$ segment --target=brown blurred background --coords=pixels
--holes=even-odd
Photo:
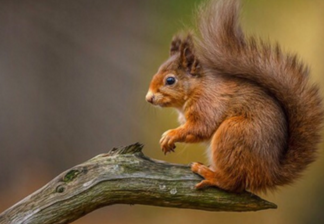
[[[186,146],[179,144],[175,153],[164,157],[159,148],[158,142],[161,134],[167,129],[176,127],[176,113],[169,109],[159,110],[148,105],[144,99],[150,79],[162,61],[168,57],[169,42],[174,32],[191,26],[193,11],[202,0],[122,0],[118,1],[96,0],[63,1],[47,0],[24,1],[20,0],[0,0],[0,212],[7,208],[42,186],[61,172],[115,146],[124,145],[139,141],[145,144],[144,152],[148,156],[172,162],[187,163],[197,160],[205,162],[202,145]],[[262,196],[278,205],[279,209],[252,213],[215,213],[199,211],[161,208],[157,207],[118,205],[102,208],[74,222],[79,224],[92,223],[112,223],[116,224],[133,223],[151,223],[162,224],[171,222],[178,223],[275,223],[279,224],[324,223],[324,172],[324,159],[322,155],[319,160],[308,169],[303,178],[292,186],[282,188],[277,192]],[[271,0],[246,0],[243,5],[242,22],[247,33],[255,33],[264,38],[277,41],[283,45],[285,50],[298,53],[312,68],[312,79],[324,88],[324,0]]]

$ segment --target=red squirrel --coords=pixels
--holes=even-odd
[[[279,186],[292,183],[310,163],[314,161],[316,157],[323,117],[322,100],[320,96],[318,87],[309,83],[309,69],[293,54],[284,54],[278,44],[273,46],[255,37],[248,37],[244,34],[238,21],[240,6],[239,0],[221,0],[212,1],[200,9],[198,24],[199,35],[189,34],[175,36],[172,41],[170,51],[170,57],[161,65],[150,84],[146,99],[151,104],[162,107],[174,107],[179,113],[179,121],[181,125],[177,128],[166,131],[162,136],[160,144],[164,153],[174,151],[176,142],[192,143],[203,142],[209,142],[209,167],[199,163],[192,163],[191,170],[204,178],[196,187],[198,189],[210,186],[215,186],[231,192],[240,192],[247,190],[254,192],[272,190]]]

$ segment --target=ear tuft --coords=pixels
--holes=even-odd
[[[180,37],[178,36],[180,35],[177,35],[173,37],[170,48],[170,56],[171,56],[175,54],[180,51],[180,47],[181,43],[182,42]]]
[[[192,32],[187,34],[180,34],[173,37],[170,48],[170,56],[177,54],[175,53],[179,53],[179,65],[192,75],[199,75],[200,64],[195,54],[193,36]]]
[[[190,32],[184,39],[180,46],[181,54],[180,56],[181,62],[182,67],[186,69],[191,75],[198,75],[200,66],[196,55],[195,54],[194,44],[192,35]]]

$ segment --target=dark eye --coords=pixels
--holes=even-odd
[[[173,77],[167,77],[166,80],[166,85],[173,85],[175,83],[176,79]]]

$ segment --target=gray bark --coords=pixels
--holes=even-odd
[[[276,208],[276,205],[247,192],[236,194],[226,192],[216,188],[210,188],[203,190],[196,190],[194,186],[202,179],[191,171],[189,165],[172,164],[147,158],[142,152],[142,145],[137,143],[129,146],[113,149],[108,153],[99,155],[62,173],[43,187],[0,214],[0,223],[69,223],[98,208],[109,205],[118,204],[138,204],[180,208],[197,209],[211,211],[255,211],[265,209]]]

